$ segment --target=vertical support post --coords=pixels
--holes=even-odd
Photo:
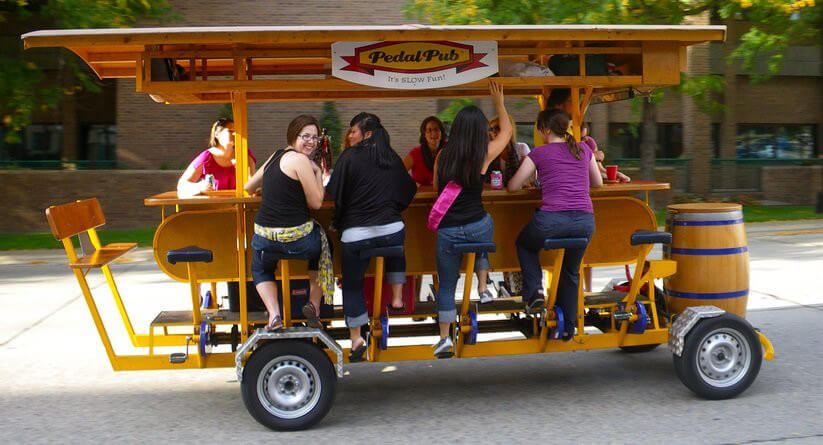
[[[471,324],[468,317],[468,311],[470,304],[470,300],[474,270],[476,259],[476,252],[468,252],[467,254],[465,278],[464,283],[463,298],[461,306],[460,315],[458,319],[458,329],[460,330],[458,340],[456,347],[456,356],[461,358],[465,343],[465,339],[471,329]]]
[[[235,91],[231,93],[232,105],[235,127],[235,172],[236,184],[235,197],[242,198],[245,194],[244,188],[248,178],[248,130],[247,107],[247,91]],[[239,202],[236,206],[236,221],[237,230],[236,237],[237,243],[240,315],[241,323],[241,341],[245,341],[248,335],[248,316],[246,278],[246,230],[245,205]],[[242,59],[235,58],[235,77],[239,76],[239,80],[245,80],[245,71],[239,68],[238,64],[243,64]]]
[[[581,127],[582,121],[580,102],[580,87],[573,87],[569,90],[571,91],[572,111],[572,132],[574,136],[575,140],[579,142],[581,138]]]
[[[291,327],[292,323],[290,280],[290,264],[288,259],[280,259],[281,267],[281,281],[282,285],[281,287],[282,293],[281,297],[283,316],[282,315],[283,321],[285,327]]]
[[[195,327],[200,327],[201,318],[199,296],[199,287],[196,274],[195,263],[189,262],[188,261],[187,266],[192,303],[192,319]]]

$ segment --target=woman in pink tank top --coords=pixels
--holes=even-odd
[[[234,151],[234,121],[227,118],[221,118],[212,125],[209,141],[209,147],[198,155],[189,165],[178,181],[177,189],[179,197],[192,196],[211,190],[231,190],[236,187]],[[248,155],[249,159],[249,171],[247,175],[251,176],[256,171],[256,159],[249,149]],[[207,182],[205,176],[210,174],[214,176],[214,184]]]

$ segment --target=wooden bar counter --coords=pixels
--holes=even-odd
[[[260,203],[260,196],[236,197],[233,191],[220,191],[187,198],[178,198],[176,192],[170,191],[144,199],[145,206],[161,206],[163,219],[156,231],[153,245],[156,260],[161,269],[174,279],[183,282],[188,281],[185,264],[172,265],[166,261],[166,251],[192,245],[212,250],[214,254],[214,262],[197,264],[199,279],[207,281],[237,281],[237,211],[243,211],[248,241],[253,233],[253,220]],[[638,182],[606,185],[591,191],[595,212],[596,231],[584,258],[584,264],[591,266],[629,264],[636,260],[639,248],[630,245],[629,238],[635,230],[657,230],[655,216],[645,201],[631,196],[638,193],[647,195],[652,191],[670,189],[669,183]],[[540,192],[535,189],[527,189],[516,192],[486,189],[483,194],[484,206],[494,220],[494,239],[498,251],[490,256],[492,271],[520,270],[515,247],[516,238],[540,204]],[[436,235],[426,229],[428,211],[436,196],[432,187],[420,187],[411,205],[403,214],[406,230],[406,250],[407,272],[411,275],[429,274],[436,272],[435,255]],[[336,274],[340,271],[339,234],[328,229],[332,214],[333,202],[327,201],[313,215],[326,229],[335,251],[334,260]],[[296,277],[305,275],[305,262],[296,262],[292,274]],[[250,265],[251,249],[246,248],[247,265]],[[166,212],[167,206],[176,209],[173,213]]]

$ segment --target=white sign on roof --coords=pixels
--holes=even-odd
[[[497,41],[418,41],[400,42],[337,42],[332,45],[332,73],[335,77],[355,83],[382,88],[415,90],[448,87],[484,79],[498,72]]]

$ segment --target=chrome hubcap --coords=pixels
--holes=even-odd
[[[291,419],[300,417],[308,413],[317,405],[321,391],[320,379],[314,366],[304,359],[296,356],[281,356],[273,359],[265,365],[258,377],[257,388],[260,401],[264,408],[272,414],[280,418]]]
[[[715,387],[729,387],[739,382],[747,373],[751,364],[751,352],[748,344],[742,334],[734,329],[722,328],[713,331],[704,337],[697,352],[699,375],[708,384]]]

